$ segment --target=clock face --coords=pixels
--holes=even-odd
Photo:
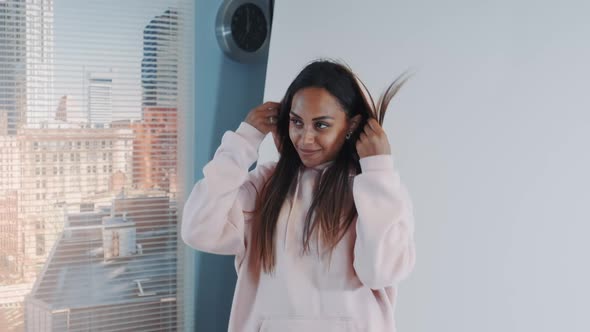
[[[248,52],[255,52],[262,46],[267,37],[267,20],[262,10],[256,5],[249,2],[238,7],[232,16],[231,25],[231,34],[236,44],[242,49]]]

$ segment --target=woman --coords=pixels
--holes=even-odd
[[[184,207],[182,230],[183,240],[193,248],[211,253],[236,255],[235,264],[238,276],[229,324],[229,331],[395,331],[394,314],[396,287],[413,269],[415,260],[413,215],[411,202],[394,166],[387,137],[381,126],[388,103],[405,80],[395,80],[376,107],[364,87],[352,72],[343,65],[329,61],[315,61],[305,67],[289,87],[281,103],[267,102],[251,111],[235,132],[226,132],[214,157],[204,168],[204,178],[195,185]],[[258,159],[257,148],[267,133],[272,133],[280,153],[279,161],[258,166],[249,173],[248,168]]]

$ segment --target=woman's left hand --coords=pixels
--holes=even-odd
[[[369,118],[356,143],[356,148],[360,158],[377,155],[391,154],[389,142],[385,132],[376,119],[372,118]]]

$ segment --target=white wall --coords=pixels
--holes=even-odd
[[[590,1],[503,0],[489,1],[450,0],[356,1],[330,0],[275,0],[275,16],[267,75],[265,100],[280,100],[291,80],[308,61],[321,56],[344,59],[363,78],[373,93],[378,95],[389,81],[408,68],[417,71],[392,104],[385,123],[402,177],[415,200],[417,257],[416,269],[410,279],[401,284],[396,315],[399,331],[504,331],[590,331],[587,309],[590,305],[590,217],[590,153]],[[262,149],[263,160],[273,158],[272,147],[268,139]]]

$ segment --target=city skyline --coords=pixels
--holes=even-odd
[[[96,215],[92,227],[103,234],[101,243],[83,231],[76,241],[87,241],[97,250],[102,250],[106,261],[85,267],[93,270],[108,262],[106,252],[118,256],[123,248],[130,248],[125,255],[134,260],[119,260],[122,266],[129,264],[130,271],[141,267],[146,253],[170,263],[176,251],[177,109],[178,18],[173,3],[130,1],[124,5],[135,5],[134,21],[113,22],[112,16],[125,17],[125,13],[109,11],[118,2],[107,0],[103,3],[83,6],[79,2],[68,0],[8,0],[9,10],[0,23],[0,51],[18,50],[22,37],[24,47],[19,57],[0,57],[0,62],[10,64],[14,70],[1,72],[3,81],[22,83],[22,89],[5,90],[0,98],[10,103],[0,104],[0,125],[5,124],[4,132],[0,131],[0,293],[7,294],[0,303],[0,330],[17,331],[27,330],[62,331],[59,312],[43,312],[44,305],[55,306],[49,302],[39,307],[35,295],[27,295],[33,286],[37,291],[43,282],[52,282],[55,275],[86,279],[87,273],[76,274],[63,264],[70,256],[56,255],[62,245],[69,246],[70,237],[64,232],[77,232],[80,223],[73,226],[72,221]],[[175,331],[176,303],[164,306],[166,319],[155,323]],[[174,280],[163,298],[168,304],[176,293],[176,265],[163,272]],[[143,288],[140,282],[124,275],[116,280],[127,289]],[[91,284],[100,293],[101,283],[80,279],[81,284]],[[93,304],[89,298],[80,317],[85,318]],[[82,294],[86,289],[68,289],[68,295]],[[26,295],[31,299],[26,310],[23,302]],[[148,277],[155,280],[161,277],[157,271]],[[100,306],[116,305],[102,299]],[[88,253],[83,250],[78,253],[82,260]],[[145,309],[151,312],[157,311],[157,305]],[[4,30],[16,26],[9,36]],[[80,29],[71,29],[76,22],[80,24]],[[0,1],[0,16],[5,5]],[[106,27],[106,21],[116,24]],[[97,32],[102,37],[92,39]],[[154,199],[164,200],[155,205]],[[122,23],[129,28],[120,29]]]

